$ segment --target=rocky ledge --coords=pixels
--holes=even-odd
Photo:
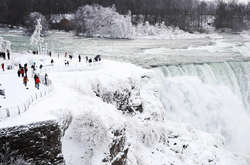
[[[59,124],[55,121],[45,121],[31,124],[23,126],[17,126],[8,128],[4,128],[0,129],[0,155],[1,161],[0,159],[0,164],[6,165],[11,164],[16,160],[20,161],[20,157],[25,163],[21,164],[25,164],[48,165],[51,164],[55,165],[64,164],[64,161],[62,153],[62,147],[61,143],[62,131]]]

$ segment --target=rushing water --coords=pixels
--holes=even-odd
[[[212,63],[196,64],[178,65],[162,66],[154,69],[162,85],[161,90],[161,100],[164,105],[167,112],[167,118],[171,120],[188,123],[197,128],[205,131],[223,136],[226,141],[226,145],[230,150],[248,155],[250,154],[250,141],[249,143],[250,135],[249,131],[250,129],[250,115],[249,117],[250,109],[250,62],[224,62],[222,63]]]

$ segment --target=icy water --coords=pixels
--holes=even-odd
[[[249,60],[247,56],[249,47],[250,39],[237,34],[231,35],[220,34],[221,37],[214,38],[186,39],[167,40],[159,39],[147,39],[125,40],[97,39],[76,37],[73,33],[69,33],[54,31],[50,31],[48,36],[46,37],[46,41],[50,49],[57,54],[63,55],[64,52],[79,54],[86,56],[93,56],[100,54],[106,58],[119,60],[120,61],[127,61],[146,67],[152,67],[161,65],[172,64],[195,63],[213,62],[236,61]],[[33,49],[30,45],[30,37],[25,35],[23,31],[3,28],[0,28],[0,36],[12,42],[12,50],[20,52]]]

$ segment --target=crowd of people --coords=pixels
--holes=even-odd
[[[35,61],[30,67],[32,72],[30,74],[34,79],[35,88],[39,89],[41,82],[41,77],[38,71],[37,73],[36,70],[39,69],[40,73],[44,66],[41,63],[38,67]],[[18,66],[17,75],[18,77],[23,79],[23,83],[27,90],[28,88],[28,84],[29,80],[28,71],[28,64],[26,63],[22,66],[20,63]],[[86,56],[85,55],[86,63],[90,63],[97,62],[101,61],[101,55],[98,55],[93,58]],[[70,61],[73,59],[73,56],[68,54],[66,51],[64,56],[65,58],[65,66],[69,66]],[[42,76],[44,81],[43,80],[43,84],[47,86],[48,84],[48,75],[46,72],[44,76]],[[53,67],[54,64],[54,60],[52,57],[52,53],[50,51],[48,55],[51,57],[51,58],[50,62]],[[82,61],[82,56],[80,55],[78,55],[78,62],[81,63]],[[10,58],[10,52],[11,51],[7,50],[7,55],[8,61]],[[5,66],[4,61],[1,65],[2,70],[5,71]],[[0,57],[3,57],[4,60],[6,60],[6,55],[1,54],[1,51],[0,53]],[[36,51],[31,52],[35,55],[36,53],[37,55],[37,51]],[[58,56],[59,58],[59,55]]]
[[[91,64],[93,62],[99,62],[103,59],[101,59],[101,55],[97,55],[93,58],[86,56],[85,55],[86,63],[90,63]],[[72,55],[68,55],[68,54],[66,51],[64,57],[65,57],[65,61],[64,62],[65,66],[69,66],[69,62],[68,57],[71,61],[73,58],[73,56]],[[78,62],[80,63],[82,60],[82,56],[80,55],[78,55]]]
[[[20,63],[19,66],[17,73],[18,77],[22,77],[23,78],[23,82],[24,86],[28,89],[27,87],[29,79],[28,78],[28,66],[27,62],[26,65],[25,63],[23,67]],[[39,89],[41,81],[40,79],[40,75],[37,73],[36,72],[37,68],[41,70],[43,69],[43,65],[42,64],[37,67],[35,62],[31,65],[30,69],[31,67],[32,72],[31,76],[33,76],[34,80],[35,88]],[[45,73],[44,78],[44,85],[48,86],[48,77],[47,73]]]

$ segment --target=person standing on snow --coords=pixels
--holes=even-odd
[[[3,62],[1,65],[3,71],[5,71],[4,64]]]
[[[87,55],[85,58],[86,59],[86,63],[90,62],[89,61],[89,59]]]
[[[81,62],[81,56],[80,55],[78,56],[79,62]]]
[[[7,57],[9,61],[10,59],[10,52],[8,48],[7,50]]]
[[[35,76],[35,86],[38,90],[39,89],[40,81],[39,77],[36,75]]]
[[[21,68],[20,72],[22,76],[23,78],[24,76],[24,68]]]
[[[28,68],[27,64],[24,64],[24,70],[25,76],[27,76]]]
[[[54,63],[54,60],[52,58],[51,60],[51,65],[55,64]]]
[[[24,75],[23,82],[26,88],[27,86],[28,79],[27,74],[25,77]]]
[[[48,83],[48,76],[46,72],[45,74],[45,84],[47,87]]]
[[[21,74],[20,71],[20,70],[19,68],[17,72],[18,76],[19,78]]]

